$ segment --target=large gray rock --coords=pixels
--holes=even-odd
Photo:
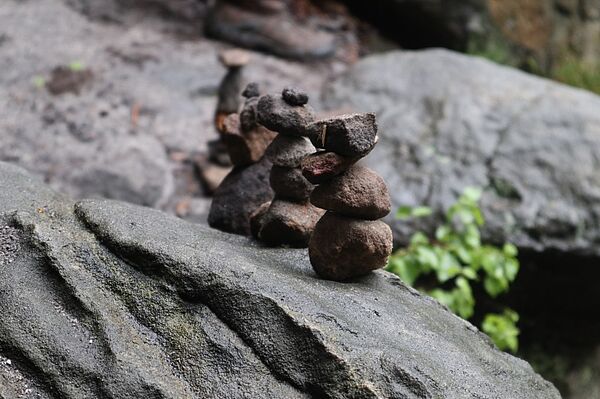
[[[453,202],[466,186],[478,186],[486,189],[481,203],[487,220],[486,235],[495,241],[511,240],[522,248],[537,250],[557,249],[561,251],[600,255],[600,119],[600,98],[590,93],[565,86],[480,59],[441,50],[430,50],[421,52],[395,52],[363,59],[325,91],[325,102],[330,108],[348,107],[377,113],[380,139],[372,155],[365,159],[366,164],[383,176],[389,186],[394,208],[403,205],[429,205],[440,213]],[[387,220],[394,225],[397,240],[402,240],[415,229],[409,223],[394,221],[392,214]]]
[[[203,194],[200,186],[195,184],[192,164],[198,154],[206,154],[208,142],[218,136],[213,123],[219,82],[227,70],[218,63],[217,56],[224,45],[201,37],[195,10],[201,12],[203,0],[38,0],[34,1],[0,0],[0,137],[0,160],[15,163],[44,178],[53,188],[77,198],[98,196],[157,207],[174,213],[181,201]],[[326,76],[326,64],[315,72],[313,67],[252,52],[252,61],[245,71],[249,79],[259,83],[262,90],[280,92],[286,84],[302,84],[316,99]],[[91,71],[92,75],[78,91],[55,95],[45,88],[57,85],[52,72],[58,65],[69,72],[71,63]],[[188,24],[150,11],[154,4],[192,21]],[[195,29],[185,37],[172,33],[184,25]]]
[[[0,397],[12,397],[28,389],[30,396],[45,398],[109,397],[114,398],[310,398],[560,398],[554,387],[534,373],[528,364],[496,349],[484,335],[431,299],[421,295],[387,272],[377,272],[347,285],[316,279],[304,250],[260,248],[250,240],[193,225],[147,208],[106,200],[87,200],[75,203],[51,191],[18,168],[0,162],[0,238],[11,262],[0,266]]]

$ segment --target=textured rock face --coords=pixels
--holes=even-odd
[[[347,285],[315,279],[304,250],[260,248],[248,239],[196,226],[146,208],[105,200],[70,202],[29,177],[20,169],[0,163],[0,222],[9,227],[14,261],[0,268],[0,360],[0,394],[9,397],[28,386],[33,397],[66,399],[87,397],[138,398],[394,398],[559,398],[559,393],[524,362],[496,349],[482,334],[438,304],[407,287],[392,275],[381,271]]]
[[[377,112],[380,142],[364,163],[380,174],[389,185],[393,206],[427,204],[440,212],[452,204],[466,185],[485,188],[482,204],[487,223],[485,235],[498,241],[509,240],[526,249],[542,250],[549,249],[600,255],[600,158],[600,99],[596,96],[485,61],[441,50],[418,52],[396,52],[363,60],[326,90],[325,101],[328,107],[337,108],[343,106]],[[403,240],[415,227],[395,221],[391,215],[387,221],[394,224],[396,239]]]

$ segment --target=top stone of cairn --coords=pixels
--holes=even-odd
[[[377,142],[377,125],[374,113],[357,113],[337,116],[332,118],[320,120],[309,124],[306,129],[306,134],[317,148],[322,148],[346,157],[357,158],[363,157],[371,151]]]

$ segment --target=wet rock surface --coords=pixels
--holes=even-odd
[[[59,195],[15,167],[0,162],[0,221],[19,231],[19,255],[9,267],[0,267],[0,360],[0,392],[7,396],[26,387],[41,398],[66,399],[86,397],[249,398],[367,397],[448,398],[485,397],[554,399],[560,397],[553,386],[536,375],[527,363],[496,349],[484,335],[431,299],[405,286],[398,278],[382,271],[346,284],[316,279],[304,250],[262,248],[246,238],[230,235],[186,222],[148,208],[106,200],[88,200],[76,203]]]
[[[481,203],[486,222],[484,238],[496,242],[512,241],[523,250],[554,251],[600,257],[600,208],[597,204],[600,192],[599,162],[600,138],[598,133],[600,97],[482,60],[442,50],[431,50],[420,52],[395,52],[362,60],[348,73],[325,90],[325,102],[330,109],[345,106],[360,110],[376,111],[379,115],[379,142],[371,155],[365,159],[365,164],[381,175],[389,185],[393,210],[402,205],[428,205],[435,210],[434,217],[411,224],[394,220],[392,215],[386,220],[393,225],[396,240],[405,241],[416,228],[428,230],[438,225],[445,209],[453,203],[466,186],[486,188]]]
[[[387,186],[381,177],[371,170],[363,166],[355,165],[342,174],[333,178],[329,181],[318,185],[312,193],[310,199],[311,203],[320,208],[337,212],[344,215],[369,220],[375,220],[387,216],[391,210],[390,195]]]

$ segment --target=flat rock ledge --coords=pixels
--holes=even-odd
[[[535,373],[527,363],[498,350],[481,332],[434,301],[409,288],[390,273],[380,271],[346,284],[316,279],[305,250],[264,248],[243,237],[231,235],[186,222],[148,208],[106,200],[74,202],[54,192],[14,166],[0,163],[0,240],[11,241],[2,247],[9,262],[0,265],[0,397],[15,397],[26,391],[37,398],[541,398],[561,398],[557,390]]]

